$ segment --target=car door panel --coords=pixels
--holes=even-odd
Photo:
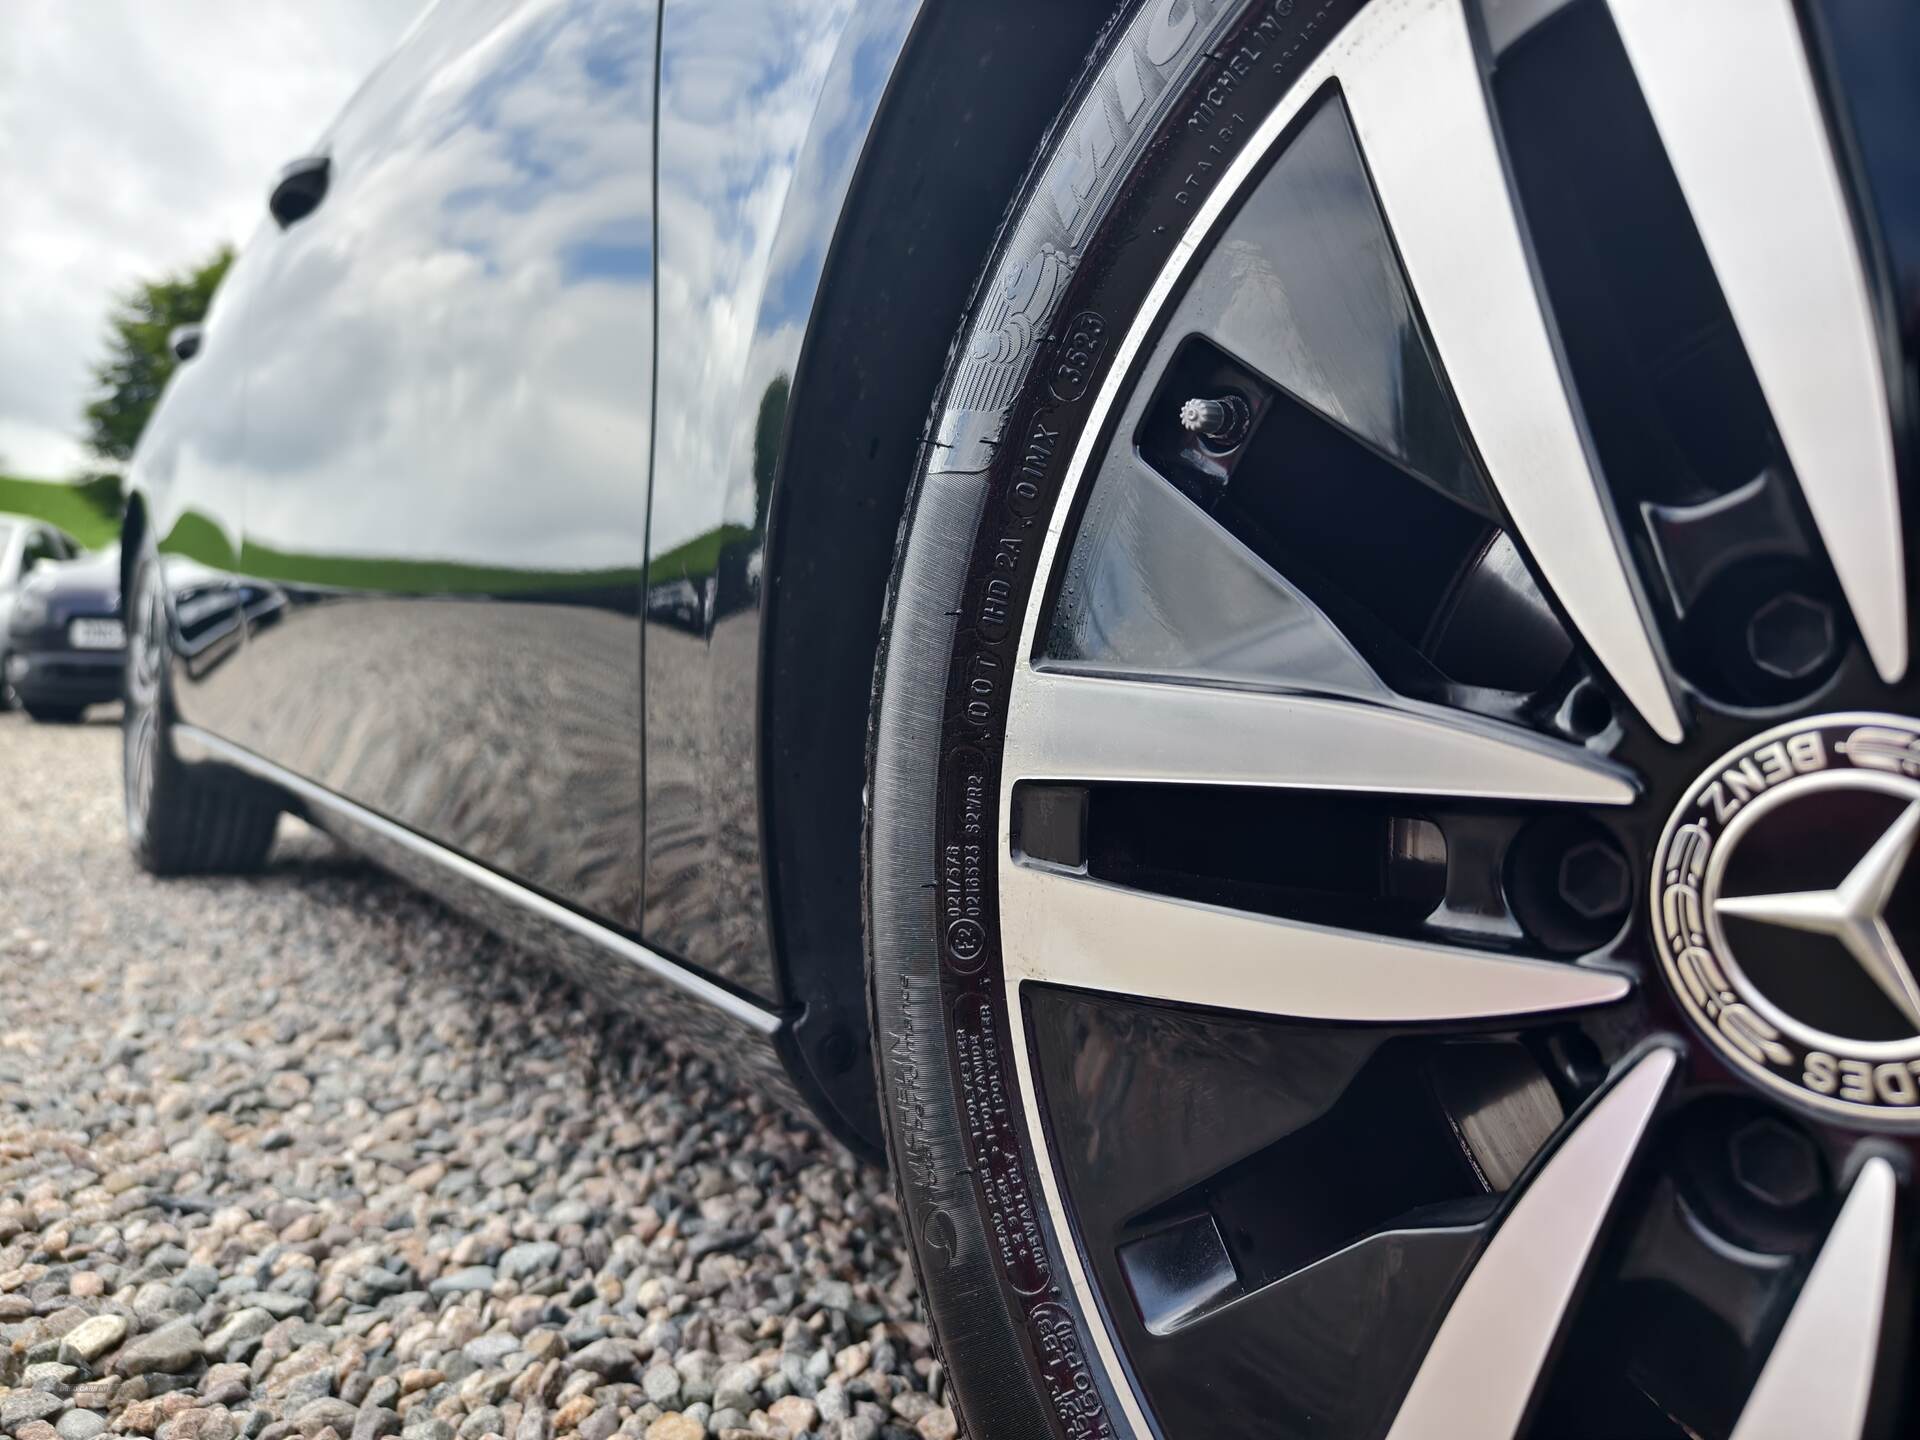
[[[462,853],[626,929],[640,912],[641,584],[650,424],[653,257],[651,177],[655,12],[635,0],[449,0],[430,12],[316,148],[331,161],[324,201],[270,239],[253,316],[246,442],[246,515],[239,567],[259,594],[217,728],[230,740]]]

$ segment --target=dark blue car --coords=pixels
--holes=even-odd
[[[3,647],[6,682],[20,705],[36,720],[66,722],[79,719],[87,707],[121,698],[126,639],[121,614],[121,561],[118,544],[72,560],[50,560],[35,566],[19,585],[9,610]]]

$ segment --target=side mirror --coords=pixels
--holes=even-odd
[[[203,328],[200,324],[186,324],[174,328],[169,332],[167,344],[176,361],[183,362],[190,360],[198,354],[202,344]]]

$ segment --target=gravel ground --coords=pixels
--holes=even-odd
[[[789,1116],[735,1087],[694,1050],[658,1039],[441,908],[287,821],[272,869],[258,879],[154,882],[133,867],[122,842],[114,726],[44,727],[0,716],[0,1431],[19,1440],[89,1440],[105,1432],[180,1440],[306,1440],[786,1437],[941,1440],[956,1430],[915,1304],[900,1228],[885,1181]]]

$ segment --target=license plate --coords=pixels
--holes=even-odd
[[[107,650],[123,648],[126,642],[121,621],[114,619],[82,618],[73,620],[69,627],[69,641],[73,648],[83,650]]]

